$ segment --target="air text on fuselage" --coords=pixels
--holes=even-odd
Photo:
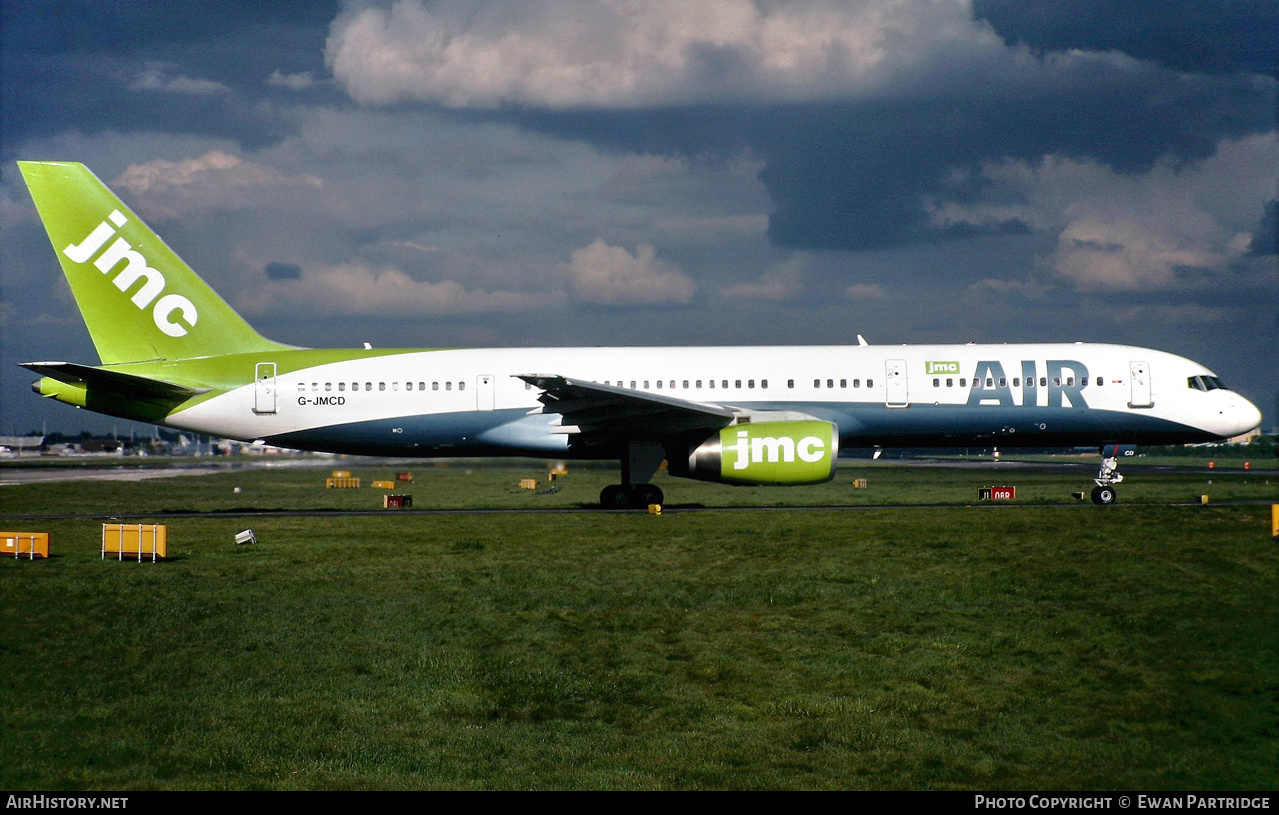
[[[1009,378],[1000,361],[981,360],[977,363],[967,404],[971,406],[994,405],[1005,407],[1021,406],[1028,407],[1066,407],[1089,408],[1083,394],[1089,376],[1088,368],[1082,363],[1074,360],[1049,360],[1042,362],[1026,360],[1020,362],[1020,376]],[[1020,391],[1020,398],[1014,397],[1014,387]],[[1041,393],[1044,399],[1041,405]]]

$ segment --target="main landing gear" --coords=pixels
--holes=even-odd
[[[1118,471],[1118,465],[1117,450],[1113,447],[1102,449],[1103,458],[1097,476],[1094,480],[1097,486],[1091,491],[1091,500],[1097,505],[1109,505],[1115,503],[1117,496],[1114,485],[1122,482],[1123,476]]]
[[[663,503],[664,495],[660,488],[648,482],[657,471],[666,456],[665,450],[660,442],[633,440],[627,442],[626,455],[621,458],[622,484],[606,486],[600,493],[600,506],[606,509],[625,509],[640,508]]]

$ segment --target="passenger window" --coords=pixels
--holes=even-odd
[[[735,388],[740,389],[741,389],[742,385],[741,380],[735,380]]]
[[[366,382],[365,385],[365,391],[371,391],[372,389],[372,383],[370,382]]]
[[[458,390],[460,391],[465,390],[466,386],[466,385],[465,381],[458,383]]]
[[[339,382],[338,385],[338,391],[340,392],[344,392],[345,390],[345,383],[343,382]]]
[[[950,388],[954,386],[954,381],[951,377],[946,380],[946,387]]]
[[[873,387],[873,380],[869,378],[866,382],[866,387],[869,388]]]
[[[752,380],[748,380],[748,389],[754,389],[755,387],[755,380],[751,379]]]
[[[447,391],[451,391],[452,389],[452,382],[446,382],[445,385],[445,390]]]
[[[792,379],[788,380],[788,388],[794,388],[794,381],[795,380]]]
[[[328,392],[332,390],[332,383],[330,382],[326,382],[325,385],[325,392]]]
[[[385,391],[386,387],[384,382],[379,382],[378,385],[378,390],[381,391]]]
[[[940,379],[934,377],[933,382],[933,387],[935,388],[939,388],[940,386]]]
[[[840,382],[840,388],[847,388],[847,380],[845,379],[841,379]]]
[[[767,389],[768,387],[768,380],[764,379],[765,380],[761,380],[761,389]]]

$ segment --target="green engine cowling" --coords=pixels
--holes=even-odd
[[[702,441],[690,443],[686,462],[671,456],[668,463],[674,475],[712,482],[747,485],[801,485],[823,483],[834,477],[838,448],[838,431],[834,423],[813,419],[807,420],[762,422],[730,425]]]

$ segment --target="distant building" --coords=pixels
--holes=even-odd
[[[19,456],[26,452],[38,452],[43,444],[44,436],[0,436],[0,451],[17,453]]]
[[[1249,444],[1254,440],[1260,438],[1262,434],[1260,428],[1257,428],[1248,433],[1228,439],[1228,444]]]

